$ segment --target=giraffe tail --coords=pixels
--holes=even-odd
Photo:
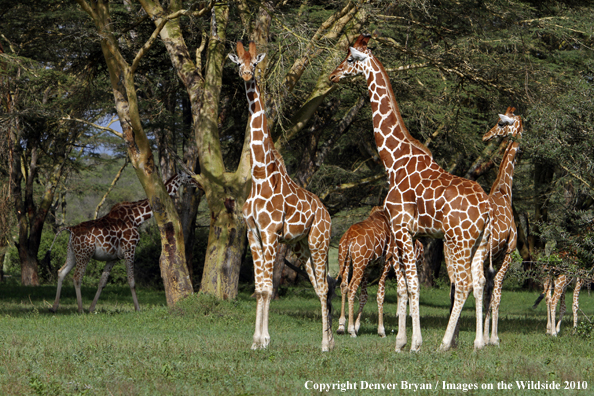
[[[61,232],[66,230],[70,231],[70,228],[68,227],[64,227],[60,229],[59,229],[56,234],[52,243],[47,253],[45,254],[48,255],[50,253],[56,240],[58,236]]]
[[[59,229],[55,236],[53,241],[49,249],[45,254],[43,259],[42,259],[40,263],[42,268],[47,272],[48,276],[48,278],[52,278],[53,273],[54,273],[53,269],[51,265],[51,252],[54,244],[58,236],[62,231],[66,230],[70,231],[71,230],[67,227],[62,227],[64,228]]]
[[[494,286],[496,271],[494,270],[492,257],[493,247],[493,228],[494,218],[492,205],[489,202],[489,218],[488,231],[489,229],[488,242],[489,267],[486,273],[486,277],[484,305],[486,309],[486,312],[488,312],[491,303]]]
[[[338,260],[339,266],[339,270],[335,280],[343,279],[347,276],[348,272],[348,266],[350,262],[350,238],[347,237],[348,234],[345,234],[341,240],[339,246]]]
[[[532,309],[536,309],[537,307],[544,298],[545,297],[545,293],[544,292],[539,295],[539,296],[536,300],[533,306],[532,305]]]

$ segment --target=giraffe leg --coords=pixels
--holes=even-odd
[[[300,252],[303,257],[308,256],[305,267],[311,282],[320,300],[322,315],[322,328],[323,332],[322,347],[323,352],[331,350],[334,346],[334,341],[331,328],[329,325],[329,315],[330,315],[327,297],[328,291],[328,286],[326,272],[327,255],[329,246],[327,242],[330,238],[330,228],[319,228],[313,225],[308,237],[307,245],[302,242]],[[318,242],[321,238],[322,243]]]
[[[345,304],[348,297],[348,293],[349,287],[348,283],[349,271],[349,265],[345,265],[344,272],[341,281],[341,314],[339,320],[339,325],[337,330],[337,334],[344,334],[345,332],[346,317],[345,314]]]
[[[391,264],[391,260],[386,260],[384,264],[384,269],[378,284],[377,300],[378,310],[378,335],[383,338],[386,337],[383,318],[383,306],[385,298],[385,283]]]
[[[269,309],[273,291],[272,279],[273,275],[273,266],[278,246],[278,234],[275,232],[270,232],[266,231],[259,234],[262,242],[262,265],[263,263],[262,275],[263,279],[259,291],[260,297],[259,308],[261,304],[261,320],[260,324],[261,328],[260,333],[259,347],[264,350],[269,345],[270,337],[268,329]]]
[[[134,260],[136,241],[130,249],[126,251],[125,256],[126,262],[127,278],[136,311],[140,311],[140,309],[135,289],[134,264]]]
[[[439,350],[445,351],[449,349],[452,345],[454,333],[465,301],[470,293],[470,288],[466,281],[457,281],[455,286],[454,297],[454,301],[451,312],[450,317],[442,343]]]
[[[572,306],[573,316],[573,325],[574,329],[577,328],[578,322],[579,299],[579,295],[581,288],[585,281],[581,278],[577,278],[576,284],[575,288],[573,292],[573,302]]]
[[[498,316],[502,293],[502,282],[511,262],[511,254],[506,254],[503,264],[497,273],[494,280],[494,288],[491,302],[491,306],[489,310],[492,314],[492,329],[491,336],[489,339],[488,328],[488,315],[485,324],[485,341],[493,345],[499,345],[498,330]]]
[[[397,279],[397,284],[398,306],[397,310],[398,322],[398,332],[396,338],[396,344],[395,351],[399,353],[407,343],[406,324],[406,319],[408,299],[408,293],[405,273],[401,263],[397,259],[394,262],[394,267]]]
[[[75,255],[69,243],[67,254],[66,262],[58,272],[58,280],[56,297],[53,306],[49,310],[55,313],[59,305],[59,303],[63,281],[66,276],[72,269],[76,263]]]
[[[400,257],[404,270],[406,288],[410,303],[410,314],[412,318],[412,329],[411,352],[415,352],[419,351],[422,344],[422,337],[420,323],[419,302],[420,288],[417,275],[416,260],[414,253],[414,244],[411,235],[401,227],[396,227],[392,222],[392,228],[394,235],[394,240],[398,246],[398,254],[394,257]],[[396,344],[396,351],[401,350],[401,344],[406,338],[405,334],[406,314],[406,303],[400,293],[400,285],[399,287],[399,299],[398,306],[399,326]]]
[[[566,311],[565,293],[566,289],[567,288],[563,287],[561,293],[559,300],[559,319],[556,325],[555,331],[556,329],[556,335],[560,332],[560,328],[563,317]]]
[[[552,291],[552,277],[547,277],[547,278],[544,284],[544,292],[547,314],[547,320],[546,333],[544,334],[552,334],[551,329],[552,329],[551,322],[551,313]]]
[[[77,264],[73,278],[73,281],[77,298],[78,308],[79,314],[84,312],[83,308],[81,290],[82,279],[86,270],[86,267],[88,263],[89,258],[88,257],[82,266],[77,259]]]
[[[561,275],[554,280],[554,285],[549,286],[553,289],[553,294],[551,299],[549,308],[550,312],[550,335],[557,336],[558,330],[556,324],[556,309],[557,303],[561,302],[561,306],[565,305],[564,304],[564,300],[563,285],[562,287],[563,280]],[[561,322],[559,321],[559,327]]]
[[[93,251],[90,247],[89,250],[83,253],[79,256],[77,256],[75,272],[73,277],[73,281],[77,298],[78,308],[79,314],[84,312],[83,308],[81,290],[82,279],[85,273],[88,262],[92,255]]]
[[[465,266],[470,256],[470,248],[464,245],[460,246],[455,245],[453,246],[446,240],[444,246],[445,259],[448,267],[458,269],[450,274],[450,279],[454,287],[454,293],[450,316],[446,331],[439,350],[445,351],[452,347],[453,341],[461,311],[470,291],[471,285],[472,273],[468,269],[464,270]],[[480,320],[482,324],[482,316]]]
[[[368,281],[367,276],[368,275],[364,273],[361,285],[361,290],[359,298],[359,309],[357,317],[355,321],[355,335],[357,334],[360,327],[360,322],[363,310],[368,298],[367,285]]]
[[[96,294],[92,303],[89,309],[89,312],[93,312],[95,309],[96,304],[102,291],[102,290],[106,284],[111,270],[117,261],[110,261],[106,263],[106,264],[103,271]]]
[[[357,336],[357,329],[355,328],[354,317],[354,302],[356,295],[357,290],[363,279],[364,275],[364,270],[365,266],[361,255],[355,255],[353,259],[353,272],[351,281],[349,285],[348,302],[349,319],[348,320],[348,331],[352,338]]]
[[[264,302],[262,293],[264,282],[264,278],[262,256],[262,248],[258,237],[255,230],[250,228],[247,233],[249,243],[253,258],[254,267],[255,285],[256,307],[256,312],[255,329],[253,337],[253,343],[251,347],[252,350],[258,349],[260,346],[262,327],[262,318]]]
[[[475,253],[471,263],[472,285],[473,293],[475,300],[476,322],[476,332],[474,344],[474,350],[482,349],[485,344],[483,329],[483,292],[485,287],[486,281],[484,274],[484,263],[488,249],[487,245],[488,241],[488,237],[483,237],[479,246],[479,247]]]

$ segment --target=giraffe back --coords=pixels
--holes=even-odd
[[[372,210],[370,216],[366,219],[360,222],[353,224],[345,233],[340,240],[338,256],[339,268],[338,276],[342,276],[350,262],[350,258],[358,257],[367,263],[385,256],[389,251],[391,244],[391,234],[388,219],[383,208],[375,206]]]

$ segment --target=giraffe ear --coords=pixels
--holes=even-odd
[[[259,63],[265,58],[266,54],[267,53],[260,53],[262,54],[258,54],[255,59],[254,64],[258,64]]]
[[[367,59],[368,57],[368,55],[358,50],[353,47],[350,47],[350,52],[351,56],[354,61],[363,61]]]
[[[514,119],[505,115],[501,114],[499,114],[500,119],[502,123],[504,123],[508,125],[512,125],[514,123]]]
[[[240,59],[237,55],[231,54],[228,55],[228,56],[230,60],[236,64],[241,64]]]

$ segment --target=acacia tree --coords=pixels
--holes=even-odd
[[[127,146],[128,156],[145,191],[150,204],[160,232],[162,250],[159,262],[168,304],[172,305],[180,299],[192,293],[193,289],[186,264],[183,235],[180,222],[172,200],[167,193],[162,180],[157,170],[149,141],[144,131],[139,112],[139,105],[134,78],[136,70],[141,60],[154,42],[160,30],[159,26],[150,38],[138,51],[130,64],[123,56],[111,22],[109,3],[105,1],[88,2],[84,0],[77,0],[78,4],[91,18],[95,24],[101,45],[101,49],[108,68],[115,105],[122,129],[122,134]]]

